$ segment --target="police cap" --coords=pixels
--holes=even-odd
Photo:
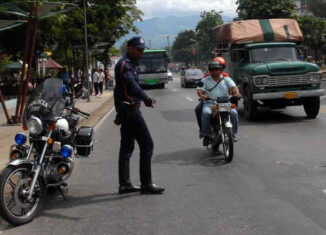
[[[139,49],[144,49],[148,48],[146,47],[144,39],[141,37],[137,37],[139,36],[135,37],[134,37],[129,40],[128,39],[127,46],[133,46]]]

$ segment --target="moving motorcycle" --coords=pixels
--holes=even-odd
[[[231,162],[233,159],[233,152],[234,146],[232,126],[231,119],[231,109],[236,109],[236,105],[230,102],[230,98],[226,96],[227,97],[219,97],[215,99],[211,97],[207,97],[206,102],[212,102],[211,109],[211,125],[210,140],[210,144],[214,152],[218,151],[221,143],[223,147],[223,151],[226,162]],[[197,86],[201,87],[204,85],[200,82]]]
[[[96,141],[93,140],[93,127],[80,127],[77,132],[77,126],[79,119],[78,114],[87,118],[90,115],[75,108],[73,102],[63,98],[65,88],[62,84],[62,79],[51,78],[46,80],[38,86],[27,102],[26,108],[23,119],[23,129],[28,130],[28,137],[23,133],[18,133],[15,137],[16,144],[11,147],[10,152],[10,161],[3,171],[0,176],[0,216],[9,223],[15,225],[20,225],[30,222],[40,211],[49,189],[57,189],[65,199],[64,191],[68,188],[66,181],[72,173],[74,166],[73,154],[77,157],[89,157]],[[28,138],[29,145],[26,144]]]

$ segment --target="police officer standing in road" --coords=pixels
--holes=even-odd
[[[159,187],[152,183],[151,168],[151,160],[153,152],[153,142],[150,133],[139,109],[142,100],[147,107],[154,107],[156,102],[143,91],[139,85],[139,78],[138,76],[139,70],[137,62],[141,57],[145,48],[146,48],[143,37],[132,37],[127,44],[127,54],[119,60],[115,68],[115,74],[116,86],[114,90],[115,107],[117,112],[117,116],[115,122],[117,124],[121,124],[121,139],[119,157],[119,194],[131,193],[139,191],[144,194],[159,194],[164,191],[164,187]],[[137,141],[140,149],[140,176],[141,186],[135,186],[130,183],[130,159],[134,150],[135,140]]]

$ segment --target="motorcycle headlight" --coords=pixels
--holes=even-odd
[[[310,82],[319,83],[321,79],[321,74],[319,73],[313,73],[309,75],[309,80]]]
[[[71,156],[73,152],[73,148],[69,145],[65,145],[61,148],[61,152],[60,152],[62,157],[66,158]]]
[[[17,133],[19,134],[16,134],[15,138],[15,142],[19,145],[23,145],[25,144],[27,139],[26,135],[22,133]]]
[[[37,135],[41,133],[42,133],[43,130],[42,121],[38,118],[34,116],[33,116],[28,120],[27,124],[27,128],[29,133]]]

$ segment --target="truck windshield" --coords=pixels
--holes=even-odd
[[[250,55],[251,53],[251,62],[255,63],[260,62],[281,61],[294,61],[298,60],[296,51],[294,47],[272,47],[270,48],[260,48],[252,49]]]

